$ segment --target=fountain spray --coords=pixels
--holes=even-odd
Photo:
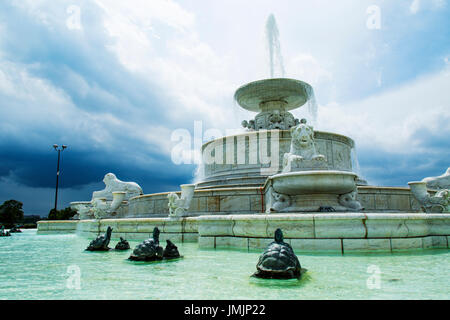
[[[279,37],[279,33],[274,15],[270,14],[267,20],[266,25],[266,33],[267,47],[269,56],[270,68],[270,78],[279,77],[283,78],[285,73],[283,61],[281,53]]]

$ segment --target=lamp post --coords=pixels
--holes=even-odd
[[[60,147],[56,144],[53,145],[54,148],[58,153],[57,169],[56,176],[56,185],[55,200],[55,204],[54,209],[56,213],[57,207],[58,188],[59,177],[60,171],[60,169],[59,171],[60,163],[60,155],[61,151],[62,151],[68,147],[65,145],[63,145]]]

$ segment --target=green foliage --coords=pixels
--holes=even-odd
[[[62,210],[59,210],[51,209],[48,216],[48,220],[68,220],[74,216],[78,212],[75,210],[73,210],[69,207],[66,208]]]
[[[19,222],[23,219],[24,215],[24,213],[22,209],[23,204],[21,202],[14,200],[8,200],[3,203],[0,207],[0,222],[7,224],[13,224]]]
[[[21,228],[26,229],[28,229],[37,228],[37,221],[44,220],[38,215],[25,215],[21,222]]]

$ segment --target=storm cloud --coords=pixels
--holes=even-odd
[[[233,91],[243,83],[267,77],[262,34],[266,17],[274,12],[279,25],[282,50],[286,64],[286,76],[309,81],[314,87],[319,106],[319,121],[317,129],[348,135],[356,141],[361,174],[370,183],[379,185],[406,186],[407,182],[441,174],[450,166],[449,123],[449,59],[450,55],[448,15],[450,6],[424,2],[412,14],[409,3],[380,4],[382,23],[380,31],[366,29],[367,8],[373,1],[349,1],[282,4],[267,0],[261,1],[259,7],[232,0],[218,3],[208,1],[136,0],[125,3],[99,0],[93,1],[8,0],[0,2],[0,202],[13,198],[24,202],[25,213],[46,215],[53,206],[57,155],[52,144],[68,144],[61,157],[60,208],[72,201],[89,199],[93,191],[103,188],[102,179],[107,172],[114,172],[121,180],[138,182],[147,193],[177,190],[180,184],[193,181],[196,165],[175,165],[171,160],[171,133],[180,127],[193,133],[193,121],[202,121],[204,130],[211,128],[222,130],[239,127],[241,120],[255,116],[233,105]],[[297,117],[305,116],[304,110],[294,111]],[[78,17],[80,25],[73,27]]]

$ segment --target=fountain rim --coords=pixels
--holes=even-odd
[[[280,130],[282,129],[265,129],[263,130],[255,130],[243,132],[239,132],[234,134],[217,138],[207,141],[202,144],[201,151],[203,152],[207,145],[228,138],[242,136],[247,136],[253,134],[269,133],[275,131],[284,132],[280,135],[280,139],[286,139],[282,135],[285,133],[290,133],[290,129]],[[346,141],[343,143],[348,143],[352,149],[355,148],[355,141],[351,138],[342,134],[332,132],[328,131],[314,130],[315,135],[319,136],[314,139],[321,139],[320,135],[321,136],[331,136],[338,137]]]
[[[239,100],[245,92],[245,91],[258,86],[272,82],[294,83],[300,87],[305,91],[307,87],[311,93],[313,89],[311,85],[301,80],[290,78],[267,78],[250,82],[243,85],[238,88],[235,92],[234,96],[234,100],[244,109],[255,112],[261,112],[260,103],[264,102],[277,101],[283,101],[287,103],[285,110],[287,111],[295,109],[300,107],[307,103],[311,98],[308,94],[304,95],[297,94],[298,97],[305,97],[304,101],[296,102],[294,103],[282,100],[278,98],[264,100],[263,102],[262,100],[257,104],[249,104],[247,105],[242,102],[242,104]],[[281,85],[280,89],[284,87]],[[294,93],[291,97],[295,96]],[[283,89],[287,90],[286,88]]]
[[[352,191],[356,188],[356,180],[358,176],[356,173],[347,171],[335,170],[308,170],[304,171],[296,171],[276,174],[268,177],[264,186],[265,189],[268,183],[270,183],[276,192],[290,195],[313,194],[319,193],[320,194],[345,194]],[[295,178],[300,178],[304,177],[306,179],[313,177],[316,179],[321,176],[327,179],[331,179],[333,183],[327,182],[324,183],[324,179],[316,180],[311,184],[304,184],[307,182],[296,183],[295,187],[289,186],[290,179]],[[324,190],[318,191],[317,192],[317,187]]]
[[[358,176],[356,173],[348,171],[334,170],[308,170],[304,171],[296,171],[283,173],[279,173],[271,176],[267,179],[275,179],[279,177],[295,176],[302,175],[306,176],[311,175],[345,175],[357,177]]]
[[[356,178],[359,176],[355,173],[350,171],[334,170],[307,170],[305,171],[296,171],[283,173],[281,172],[274,175],[268,176],[262,188],[265,189],[270,182],[271,181],[276,180],[279,178],[293,176],[297,176],[301,175],[306,176],[314,174],[317,175],[326,175],[331,173],[336,175],[336,173],[349,176],[353,176]]]

